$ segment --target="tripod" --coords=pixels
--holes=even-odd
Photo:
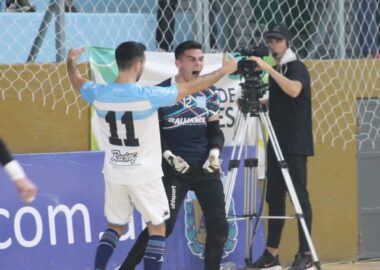
[[[269,217],[264,217],[256,213],[257,206],[256,199],[257,187],[258,145],[256,142],[254,156],[249,157],[247,139],[248,127],[254,123],[255,116],[257,119],[262,131],[267,131],[273,147],[274,152],[286,184],[290,198],[310,249],[315,267],[319,270],[321,269],[319,261],[309,232],[304,217],[293,183],[290,176],[287,164],[282,153],[274,130],[265,107],[259,100],[264,90],[260,88],[259,78],[254,78],[247,82],[241,84],[244,97],[239,100],[240,110],[237,117],[237,125],[233,140],[233,147],[229,164],[229,169],[225,186],[226,213],[228,213],[231,204],[232,196],[243,148],[245,148],[244,173],[244,213],[242,217],[234,220],[246,220],[246,264],[252,263],[252,255],[251,248],[258,223],[261,218],[273,218],[280,219],[293,218],[284,216]],[[258,129],[256,126],[256,141],[258,137]],[[262,138],[267,138],[264,134]],[[254,218],[256,222],[254,225]]]

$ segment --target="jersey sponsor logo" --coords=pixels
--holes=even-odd
[[[178,118],[170,117],[172,118],[168,118],[168,122],[172,124],[177,126],[180,125],[186,125],[188,126],[193,125],[206,124],[206,119],[203,117],[185,118]]]
[[[137,158],[138,154],[137,152],[127,152],[124,154],[122,154],[120,150],[111,150],[112,155],[111,160],[111,161],[121,163],[127,163],[134,164]]]
[[[204,254],[206,234],[206,230],[204,218],[201,209],[197,200],[187,198],[185,201],[185,222],[186,226],[185,235],[187,239],[189,248],[192,254],[197,256],[202,259],[204,259]],[[227,256],[235,250],[238,241],[237,239],[238,233],[237,220],[233,221],[228,221],[229,227],[229,235],[224,247],[223,258]],[[236,215],[234,207],[234,203],[232,199],[229,212],[229,216]],[[221,172],[221,177],[225,177]]]

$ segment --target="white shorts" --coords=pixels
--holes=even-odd
[[[163,179],[159,178],[150,182],[139,185],[123,185],[116,183],[105,181],[105,215],[108,222],[114,225],[124,226],[131,221],[134,207],[137,209],[146,223],[151,223],[154,225],[158,225],[162,223],[170,217],[168,201],[162,180]]]

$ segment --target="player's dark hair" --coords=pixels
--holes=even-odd
[[[175,50],[175,59],[179,59],[180,56],[183,55],[186,50],[193,49],[198,49],[202,50],[203,49],[201,44],[197,42],[192,40],[188,40],[188,41],[183,42],[178,45]]]
[[[122,43],[116,48],[115,55],[116,60],[119,70],[123,70],[131,68],[136,61],[142,61],[146,58],[144,53],[146,49],[145,45],[141,43],[132,41],[127,41],[129,42],[124,42]]]

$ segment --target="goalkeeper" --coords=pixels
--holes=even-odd
[[[219,155],[224,143],[224,136],[219,125],[219,95],[216,87],[212,86],[198,93],[186,97],[172,106],[159,109],[162,146],[164,160],[162,165],[164,174],[163,180],[170,207],[170,218],[166,222],[166,236],[170,236],[176,221],[177,215],[188,191],[193,190],[199,202],[205,217],[207,234],[205,249],[205,270],[219,270],[225,242],[228,236],[228,224],[226,219],[224,193],[219,171]],[[162,82],[159,86],[169,86],[194,80],[199,76],[202,70],[204,57],[201,44],[194,41],[184,41],[175,50],[175,63],[178,70],[177,75]],[[148,232],[146,228],[140,235],[120,269],[125,270],[135,269],[136,265],[142,260],[148,240]]]

